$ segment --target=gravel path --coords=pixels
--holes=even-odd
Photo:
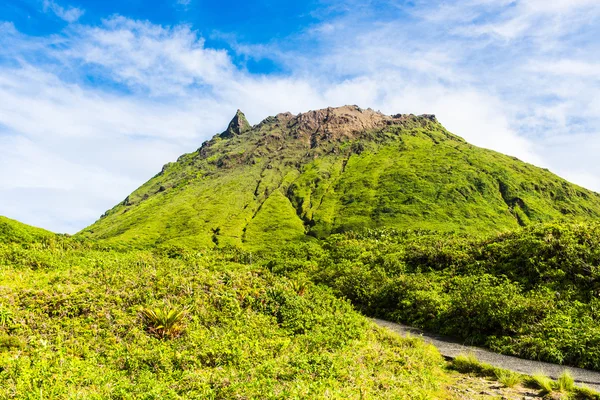
[[[478,347],[464,345],[453,339],[435,334],[424,332],[418,329],[400,324],[378,319],[371,319],[378,325],[389,329],[404,336],[408,334],[415,336],[420,336],[427,342],[432,344],[437,347],[441,354],[446,357],[453,358],[460,354],[465,354],[472,353],[481,361],[497,367],[529,375],[541,372],[556,380],[564,370],[570,371],[575,380],[578,384],[586,386],[600,392],[600,372],[542,362],[523,359],[515,357],[498,354]]]

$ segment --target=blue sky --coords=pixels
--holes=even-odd
[[[357,1],[317,0],[304,2],[175,0],[167,1],[130,1],[6,0],[0,4],[0,214],[60,232],[73,233],[86,226],[180,154],[193,151],[214,134],[222,131],[237,108],[243,109],[252,124],[278,112],[289,111],[296,113],[322,107],[355,104],[389,113],[433,113],[450,130],[477,145],[510,154],[553,171],[584,186],[600,192],[600,44],[600,3],[596,0],[569,0]]]

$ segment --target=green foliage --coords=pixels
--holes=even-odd
[[[252,266],[249,254],[236,249],[196,252],[181,246],[155,252],[140,251],[126,252],[65,245],[51,248],[41,244],[13,245],[0,245],[0,308],[5,322],[0,326],[0,398],[128,398],[211,399],[250,398],[273,399],[289,398],[306,399],[330,398],[379,399],[448,397],[443,385],[449,380],[442,368],[443,361],[439,353],[419,340],[402,338],[377,328],[354,310],[348,302],[335,298],[330,290],[301,279],[280,278],[258,266]],[[185,320],[185,334],[180,334]]]
[[[303,223],[297,215],[295,210],[287,197],[282,194],[280,190],[275,190],[265,201],[254,217],[246,227],[244,233],[244,242],[247,248],[258,249],[265,247],[267,245],[271,248],[283,245],[291,241],[303,240],[305,233],[305,228]]]
[[[589,400],[596,400],[600,399],[600,394],[584,386],[579,386],[574,389],[574,399]]]
[[[495,367],[485,363],[480,362],[474,354],[470,353],[466,354],[460,354],[451,360],[449,367],[462,373],[474,374],[474,375],[487,377],[498,380],[504,386],[511,388],[522,383],[524,379],[523,375],[518,373]]]
[[[13,322],[14,318],[12,312],[8,309],[4,307],[0,306],[0,327],[6,327],[10,326]]]
[[[300,276],[331,287],[337,295],[348,299],[362,312],[463,339],[467,342],[486,346],[500,353],[600,370],[600,252],[600,223],[549,223],[520,229],[513,232],[481,238],[427,231],[372,230],[333,235],[321,242],[291,245],[276,254],[263,254],[263,263],[272,272],[290,277]]]
[[[165,306],[161,308],[141,308],[139,313],[149,333],[161,339],[168,338],[175,338],[181,334],[183,330],[183,321],[186,314],[186,310],[178,310],[178,309]]]
[[[400,339],[376,329],[354,310],[453,336],[508,354],[600,370],[600,224],[580,221],[600,218],[600,195],[571,184],[549,172],[504,155],[471,146],[428,117],[405,116],[370,130],[345,129],[345,124],[326,132],[283,113],[250,128],[240,112],[228,130],[171,164],[74,238],[53,234],[0,216],[0,398],[26,397],[73,398],[446,398],[440,355],[416,339]],[[510,387],[519,383],[520,376],[483,364],[469,356],[458,356],[451,365],[459,371],[491,377]],[[598,398],[582,389],[573,389],[572,379],[563,375],[555,387],[583,398]],[[542,376],[533,379],[548,394],[556,385]]]
[[[557,389],[562,392],[569,392],[573,391],[575,387],[575,383],[573,378],[571,374],[566,370],[560,375],[560,376],[557,381]]]
[[[499,382],[505,386],[511,388],[516,386],[522,383],[523,379],[521,375],[517,373],[511,371],[501,370],[496,371],[496,377]]]
[[[539,373],[532,376],[531,379],[532,383],[540,390],[540,394],[544,395],[554,392],[555,385],[553,381],[545,375],[541,373]]]
[[[454,358],[451,362],[451,367],[456,370],[463,373],[474,373],[483,375],[487,375],[487,365],[481,363],[474,354],[470,353],[468,354],[460,354]]]
[[[30,243],[51,240],[57,235],[43,229],[29,226],[14,220],[1,216],[0,217],[0,243]]]

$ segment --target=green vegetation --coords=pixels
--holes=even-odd
[[[571,375],[568,371],[564,371],[556,382],[541,373],[535,374],[534,376],[527,378],[527,382],[532,386],[537,388],[540,390],[540,394],[546,396],[554,394],[558,394],[558,397],[554,397],[550,396],[550,398],[564,398],[587,399],[599,399],[600,395],[587,388],[576,387],[573,379]]]
[[[562,392],[570,392],[574,390],[575,389],[575,385],[574,380],[572,376],[568,371],[564,371],[558,379],[557,382],[557,389]]]
[[[172,339],[180,335],[183,330],[183,320],[185,316],[185,310],[179,310],[167,307],[160,308],[140,308],[140,314],[146,326],[148,332],[162,339],[168,338]]]
[[[44,244],[0,244],[0,399],[125,398],[165,399],[286,398],[346,398],[350,399],[449,398],[444,385],[449,381],[442,368],[443,360],[435,349],[416,339],[403,339],[377,328],[353,310],[349,304],[334,297],[329,290],[307,283],[296,283],[249,264],[247,254],[235,250],[225,251],[185,252],[173,248],[160,254],[145,251],[123,252],[100,250],[61,238],[51,248]]]
[[[536,387],[540,389],[542,395],[551,394],[554,390],[555,385],[553,381],[545,375],[541,373],[539,373],[532,376],[532,382]]]
[[[474,375],[487,377],[495,379],[506,387],[514,387],[522,383],[527,377],[524,375],[492,366],[488,364],[480,362],[473,354],[460,354],[450,362],[450,367],[462,373],[474,374]],[[534,377],[528,378],[533,379]]]
[[[501,353],[600,370],[600,222],[600,196],[517,159],[475,147],[445,130],[432,116],[397,115],[392,117],[354,107],[313,111],[297,116],[278,114],[251,128],[240,111],[227,129],[194,152],[182,156],[72,239],[0,217],[0,398],[289,398],[422,399],[454,397],[447,389],[453,379],[436,350],[417,339],[402,339],[374,327],[360,312],[461,338]],[[493,378],[508,388],[529,382],[549,394],[560,391],[582,399],[598,399],[597,394],[575,387],[567,374],[555,382],[541,376],[528,379],[463,356],[452,361],[454,370]]]
[[[321,242],[292,245],[280,251],[278,255],[268,254],[263,264],[276,274],[292,277],[298,276],[331,287],[337,296],[347,298],[363,313],[460,338],[469,343],[487,346],[495,351],[527,358],[600,370],[600,320],[598,295],[600,291],[600,223],[552,223],[533,226],[512,232],[481,239],[451,234],[381,230],[333,235]]]
[[[522,383],[523,379],[520,374],[510,371],[498,371],[496,375],[499,382],[505,386],[511,388],[516,386]]]
[[[53,233],[40,228],[36,228],[19,222],[2,216],[0,216],[0,243],[33,243],[54,238],[56,235]]]
[[[461,354],[454,358],[450,363],[450,368],[462,373],[495,379],[506,387],[511,388],[523,384],[540,390],[539,394],[545,398],[569,398],[585,400],[596,400],[600,399],[600,394],[589,389],[575,386],[574,381],[569,372],[565,370],[556,382],[543,374],[539,373],[529,376],[498,368],[485,363],[480,362],[473,354]],[[563,396],[557,397],[550,396],[554,394],[558,394]]]
[[[545,170],[495,152],[475,147],[449,132],[431,116],[406,115],[390,117],[352,106],[311,112],[297,116],[286,114],[270,117],[251,129],[241,114],[237,114],[226,134],[217,135],[195,152],[181,156],[176,162],[165,165],[163,170],[82,232],[82,236],[101,239],[119,247],[142,248],[175,244],[198,248],[234,245],[251,251],[263,247],[271,248],[299,238],[326,238],[329,234],[373,228],[418,229],[476,234],[503,232],[536,222],[546,222],[562,218],[596,218],[600,216],[600,195],[572,184]]]

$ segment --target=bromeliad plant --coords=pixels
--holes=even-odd
[[[186,309],[177,309],[167,305],[160,308],[150,308],[142,307],[139,312],[147,332],[160,339],[171,339],[177,337],[183,332],[184,328],[183,320],[186,315],[187,311]]]
[[[13,323],[13,316],[11,312],[7,309],[1,306],[0,307],[0,326],[2,326],[6,327]]]

